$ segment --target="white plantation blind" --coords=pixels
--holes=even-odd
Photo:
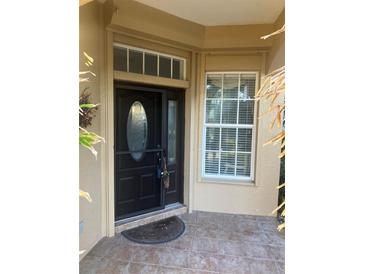
[[[209,177],[236,178],[253,179],[253,143],[255,103],[254,98],[256,89],[257,73],[230,73],[208,73],[206,76],[205,109],[203,141],[203,176]]]

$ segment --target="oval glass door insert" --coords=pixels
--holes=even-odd
[[[129,112],[128,116],[127,125],[127,142],[129,150],[133,159],[137,161],[141,160],[144,154],[143,150],[145,150],[147,146],[148,134],[148,127],[146,113],[144,107],[140,101],[135,101],[132,105]]]

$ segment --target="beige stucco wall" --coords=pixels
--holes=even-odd
[[[188,48],[202,49],[243,48],[248,48],[269,47],[273,44],[271,40],[261,40],[260,37],[273,31],[273,24],[261,24],[238,26],[211,26],[207,27],[172,15],[157,9],[147,6],[135,1],[127,0],[114,0],[116,11],[113,15],[111,20],[110,25],[122,30],[126,29],[131,33],[142,34],[147,38],[151,37],[156,38],[157,36],[160,41],[165,41],[177,44],[184,45]]]
[[[198,24],[169,14],[154,8],[147,6],[135,1],[127,0],[115,0],[115,5],[118,12],[113,15],[111,23],[113,25],[119,26],[149,35],[153,36],[157,36],[164,39],[196,47],[202,47],[204,36],[204,26]]]
[[[255,25],[231,26],[210,26],[205,28],[204,48],[215,48],[219,49],[226,48],[248,48],[267,47],[271,46],[272,42],[268,40],[261,40],[260,37],[268,33],[272,32],[273,27],[272,24],[257,24]]]
[[[272,46],[270,49],[267,60],[266,69],[268,73],[284,65],[285,65],[285,33],[280,33],[282,34],[277,35],[272,38],[269,39],[272,40]],[[281,28],[285,23],[285,10],[283,10],[277,19],[274,25],[274,29],[277,30]]]
[[[91,204],[84,199],[80,199],[79,208],[79,221],[83,223],[83,230],[79,237],[79,250],[87,250],[84,254],[80,256],[80,260],[102,237],[101,204],[101,159],[100,155],[101,145],[96,145],[96,149],[100,152],[97,161],[91,152],[80,146],[79,153],[79,188],[88,192],[92,198]],[[94,1],[79,8],[79,52],[80,50],[79,67],[80,71],[92,70],[96,75],[96,77],[90,76],[90,81],[86,83],[80,83],[80,93],[85,87],[89,87],[88,91],[91,92],[91,99],[93,103],[100,103],[101,81],[101,77],[104,64],[102,48],[103,37],[102,30],[102,7],[98,2]],[[100,110],[98,110],[95,118],[93,119],[92,126],[86,129],[100,134]],[[86,59],[83,54],[83,50],[94,59],[94,63],[92,67],[87,67],[84,63]]]
[[[277,157],[279,153],[279,147],[263,147],[263,143],[270,138],[272,133],[268,129],[270,117],[266,117],[262,119],[257,119],[256,126],[256,161],[253,182],[242,182],[238,183],[233,181],[222,182],[218,180],[208,180],[201,177],[202,141],[202,137],[204,113],[204,84],[203,79],[205,72],[220,71],[251,71],[259,73],[259,78],[264,77],[265,69],[265,53],[241,53],[221,54],[217,51],[204,56],[203,59],[206,64],[201,67],[205,69],[201,71],[202,77],[200,88],[198,91],[199,97],[199,107],[200,113],[199,117],[198,138],[199,142],[198,161],[198,172],[194,186],[194,209],[206,211],[260,215],[269,215],[277,204],[277,189],[279,174],[279,161]],[[256,108],[259,113],[264,106],[259,104]]]

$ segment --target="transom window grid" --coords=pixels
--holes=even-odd
[[[125,50],[126,58],[126,64],[122,65],[119,65],[119,69],[116,69],[115,62],[120,63],[120,60],[116,60],[114,56],[114,70],[116,70],[147,75],[167,78],[181,80],[186,80],[186,59],[181,57],[176,56],[162,53],[155,51],[140,48],[122,44],[118,43],[113,44],[114,49]],[[141,69],[136,71],[130,63],[130,59],[133,54],[141,54],[142,64]],[[156,64],[156,72],[150,72],[151,68],[146,68],[146,59],[152,59],[156,58],[156,61],[152,60],[151,61]],[[166,62],[169,62],[169,71],[167,72],[160,69],[162,65],[166,68]],[[154,68],[151,69],[154,70]]]
[[[243,180],[254,180],[254,173],[253,169],[254,163],[255,114],[256,108],[256,104],[254,98],[257,87],[258,72],[213,72],[206,74],[205,83],[205,99],[204,114],[202,172],[203,177],[209,178]],[[213,116],[209,108],[213,105],[212,102],[215,102],[215,107],[219,114],[218,116],[216,111]],[[211,85],[212,81],[216,76],[215,83],[218,78],[221,83],[215,91],[214,89],[218,85]]]

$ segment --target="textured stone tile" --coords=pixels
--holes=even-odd
[[[265,233],[259,232],[250,232],[246,231],[240,234],[240,241],[245,242],[250,242],[260,244],[266,244],[270,243],[269,239],[267,238]]]
[[[132,245],[119,245],[121,246],[116,246],[111,249],[110,252],[107,257],[113,259],[113,260],[130,261],[135,252],[135,250],[138,248]]]
[[[240,227],[239,223],[235,222],[228,222],[226,223],[221,225],[220,229],[223,231],[232,232],[239,232],[239,225]]]
[[[145,244],[142,244],[131,241],[123,236],[123,235],[120,234],[120,238],[121,238],[122,245],[137,246],[142,246]]]
[[[161,274],[191,274],[191,270],[184,268],[167,267],[161,267],[158,269],[158,273]]]
[[[240,243],[241,242],[227,241],[221,240],[220,242],[220,246],[219,253],[223,255],[240,256],[245,256],[245,248],[244,244]]]
[[[220,239],[223,237],[224,233],[224,231],[218,229],[206,228],[202,226],[198,226],[195,233],[196,238],[200,238],[204,237],[209,238]]]
[[[278,245],[284,245],[285,243],[285,236],[283,232],[274,231],[276,232],[264,232],[266,240],[269,244]]]
[[[260,229],[265,231],[272,232],[277,232],[277,227],[279,224],[277,220],[275,219],[273,219],[269,221],[260,221],[258,222]]]
[[[244,221],[240,221],[228,223],[223,224],[221,229],[224,231],[234,232],[241,233],[245,233],[256,232],[261,231],[261,229],[256,221],[246,220]]]
[[[195,270],[183,268],[165,267],[164,268],[163,266],[159,268],[157,272],[159,274],[204,274],[215,273],[219,273],[217,272],[210,272],[199,270]]]
[[[205,238],[201,237],[203,238],[197,238],[193,241],[192,250],[194,251],[201,252],[218,253],[220,248],[220,241],[219,239]]]
[[[159,258],[158,253],[160,250],[160,248],[158,248],[150,246],[136,246],[133,248],[131,260],[133,262],[145,263],[154,264],[158,264],[159,262]]]
[[[128,269],[130,262],[124,261],[119,261],[115,260],[114,262],[113,260],[114,267],[112,273],[114,274],[118,274],[122,273],[124,274],[128,274],[130,273]]]
[[[189,254],[188,261],[188,268],[192,269],[203,270],[211,271],[215,271],[217,272],[218,270],[220,255],[216,255],[208,253],[202,253],[192,252]]]
[[[223,226],[223,224],[218,222],[203,222],[198,224],[199,228],[206,230],[208,229],[213,230],[222,230]]]
[[[166,267],[162,266],[160,268],[159,266],[157,273],[160,274],[191,274],[190,270],[181,268],[170,267]]]
[[[276,265],[274,261],[258,260],[249,260],[249,266],[250,272],[248,273],[257,274],[273,274],[277,273],[277,269]]]
[[[222,256],[219,261],[219,272],[222,273],[229,273],[242,274],[240,273],[247,274],[257,274],[254,272],[250,272],[250,261],[244,258],[235,256]]]
[[[208,224],[223,225],[232,221],[233,221],[234,215],[230,214],[219,213],[211,212],[206,212],[198,211],[197,214],[197,224],[201,224],[200,225],[204,224]]]
[[[260,228],[258,223],[254,221],[246,221],[242,222],[238,222],[237,228],[238,226],[238,232],[244,233],[247,232],[255,232],[260,231]]]
[[[185,227],[185,232],[184,230],[183,236],[185,236],[194,237],[196,234],[196,232],[199,226],[195,225],[187,224]]]
[[[197,212],[192,212],[194,213],[186,213],[179,216],[184,222],[186,224],[196,224],[197,222]]]
[[[99,264],[100,264],[101,258],[89,255],[88,255],[84,257],[79,264],[79,272],[80,274],[95,273]]]
[[[233,219],[235,221],[245,221],[249,220],[254,221],[258,220],[255,218],[258,216],[252,215],[238,214],[234,214]]]
[[[134,263],[130,262],[130,263],[126,265],[127,266],[123,268],[123,267],[118,269],[119,272],[117,273],[130,274],[155,274],[159,273],[158,270],[158,266],[154,265],[143,264],[139,263]]]
[[[211,271],[195,270],[188,270],[190,271],[189,274],[211,274],[216,273],[216,274],[220,272]]]
[[[111,260],[101,258],[101,263],[99,263],[95,273],[98,274],[113,274],[117,273],[116,271],[116,267],[118,263],[118,262]]]
[[[191,250],[192,248],[193,237],[185,235],[184,235],[180,237],[179,238],[172,241],[166,243],[165,246],[167,247],[179,249],[184,250]]]
[[[244,253],[246,257],[262,259],[269,259],[271,258],[270,247],[271,246],[258,244],[252,243],[247,243],[245,244],[244,245]]]
[[[254,216],[254,218],[258,221],[269,221],[269,222],[277,219],[276,218],[275,216]]]
[[[104,258],[100,258],[94,257],[96,259],[90,258],[91,256],[88,257],[85,257],[80,264],[79,273],[82,274],[112,274],[116,273],[116,270],[117,262],[113,260]]]
[[[244,242],[222,241],[220,247],[220,254],[227,255],[244,257],[251,258],[269,259],[273,257],[271,257],[270,248],[268,245],[264,245],[246,242],[245,242]]]
[[[243,239],[243,234],[241,233],[236,232],[232,231],[222,231],[221,236],[220,234],[220,239],[228,241],[238,241],[236,242],[246,241],[246,239]]]
[[[122,245],[122,243],[120,239],[120,237],[110,237],[112,238],[105,237],[97,243],[94,247],[88,254],[92,256],[103,257],[107,257],[110,253],[110,252],[114,247]]]
[[[252,274],[263,273],[284,273],[285,249],[285,235],[276,230],[276,219],[272,217],[259,217],[244,215],[237,215],[218,213],[202,212],[198,211],[191,214],[185,214],[182,218],[187,226],[184,234],[174,241],[157,245],[148,245],[135,243],[125,238],[119,234],[115,237],[102,239],[80,263],[80,273],[94,274],[99,273],[107,274],[132,273],[198,273],[248,273]]]
[[[189,252],[182,250],[174,249],[170,248],[166,248],[164,249],[160,249],[157,254],[158,254],[159,262],[157,262],[161,265],[166,266],[180,267],[184,268],[188,267],[188,260]]]
[[[277,270],[278,274],[284,274],[285,272],[285,263],[283,262],[276,262]]]
[[[275,260],[281,261],[285,261],[285,247],[282,245],[278,245],[280,246],[268,246],[269,250],[270,257]]]
[[[222,217],[222,215],[220,213],[210,212],[201,211],[197,211],[197,222],[198,224],[203,223],[214,223],[214,220],[218,220],[217,219]]]

